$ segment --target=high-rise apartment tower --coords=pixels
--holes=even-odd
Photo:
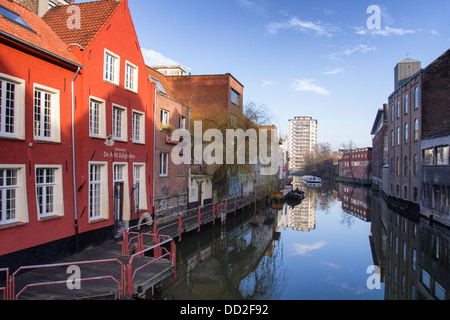
[[[317,146],[317,134],[318,122],[310,117],[300,116],[290,120],[289,139],[290,168],[290,171],[299,171],[305,168],[306,162],[306,156],[315,151]]]

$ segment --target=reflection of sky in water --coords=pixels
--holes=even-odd
[[[241,281],[240,290],[244,297],[249,296],[262,299],[298,300],[307,299],[328,299],[347,300],[370,299],[376,300],[384,298],[384,283],[379,290],[368,290],[366,283],[371,274],[367,273],[367,268],[373,264],[369,239],[370,231],[370,223],[343,212],[340,201],[331,201],[328,206],[317,203],[315,228],[305,232],[280,228],[281,234],[280,241],[276,243],[276,247],[272,257],[265,257],[261,263],[264,263],[264,259],[276,259],[277,263],[271,271],[278,273],[276,277],[281,277],[282,279],[271,280],[277,287],[259,296],[254,292],[255,284],[261,277],[262,268],[258,268]]]

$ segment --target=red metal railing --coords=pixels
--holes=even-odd
[[[175,277],[176,273],[176,248],[174,240],[168,236],[158,236],[157,244],[150,246],[144,246],[142,238],[145,234],[141,234],[141,244],[139,245],[142,250],[135,253],[136,254],[131,255],[126,269],[127,273],[126,278],[127,288],[126,293],[131,297],[133,293],[133,281],[137,273],[138,272],[152,264],[168,256],[170,261],[174,268],[173,277]],[[136,257],[140,257],[153,250],[154,252],[154,259],[137,268],[133,272],[133,262]],[[170,252],[163,246],[170,243],[171,247]],[[165,237],[169,239],[162,242],[160,241],[161,237]],[[154,237],[156,236],[152,234],[146,234]]]
[[[10,290],[9,299],[13,300],[17,300],[22,293],[29,288],[33,287],[53,285],[59,284],[68,283],[68,280],[50,281],[46,282],[34,283],[30,283],[26,285],[16,294],[15,291],[15,279],[19,272],[26,270],[42,269],[47,268],[53,268],[73,266],[75,265],[78,266],[90,264],[118,263],[120,269],[120,280],[113,276],[109,275],[76,279],[76,281],[93,281],[98,280],[109,279],[113,281],[118,285],[119,295],[119,299],[123,299],[125,292],[125,275],[126,273],[125,266],[122,262],[117,259],[106,259],[102,260],[86,261],[41,265],[29,266],[21,267],[12,274],[10,278]]]
[[[0,292],[3,292],[2,297],[0,300],[9,300],[10,298],[10,284],[9,273],[9,269],[7,268],[2,268],[1,270],[0,268],[0,273],[4,273],[5,275],[5,282],[4,287],[0,287]]]

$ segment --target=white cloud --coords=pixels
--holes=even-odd
[[[311,244],[301,244],[295,243],[293,244],[294,248],[294,255],[306,255],[311,252],[311,251],[316,250],[323,248],[326,244],[326,242],[325,242],[321,241],[323,242],[318,242]]]
[[[439,32],[435,30],[431,30],[431,34],[436,35],[440,35],[440,33]]]
[[[293,82],[294,90],[297,91],[311,92],[316,93],[322,95],[329,95],[330,93],[329,91],[322,87],[318,86],[314,84],[314,80],[306,79],[294,79]]]
[[[368,47],[370,46],[363,44],[358,45],[358,46],[348,49],[345,50],[344,53],[346,56],[350,56],[356,52],[365,53],[375,50],[375,47]]]
[[[315,23],[310,21],[301,20],[296,17],[291,17],[288,21],[284,22],[274,22],[269,24],[266,29],[268,33],[272,35],[276,35],[280,30],[294,30],[305,33],[312,33],[318,36],[331,36],[331,28],[328,28],[320,22]]]
[[[335,75],[341,73],[345,72],[344,71],[344,69],[342,68],[337,68],[335,69],[321,73],[324,75]]]
[[[335,60],[341,60],[342,55],[343,56],[347,56],[347,57],[351,56],[356,53],[361,53],[363,54],[376,50],[376,47],[372,47],[365,44],[359,44],[359,45],[349,48],[348,48],[343,51],[335,53],[330,54],[326,56],[328,59]]]
[[[181,65],[179,62],[171,58],[165,56],[161,53],[151,49],[148,49],[142,48],[142,52],[144,59],[145,63],[150,66],[168,66]]]
[[[266,87],[275,85],[276,83],[276,82],[269,80],[262,80],[261,85],[262,87]]]
[[[370,29],[362,27],[355,28],[355,33],[359,35],[377,35],[389,37],[387,36],[401,36],[409,34],[413,34],[418,30],[410,30],[399,28],[395,28],[387,26],[386,27],[379,29]]]

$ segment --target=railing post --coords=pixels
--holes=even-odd
[[[128,240],[128,230],[124,230],[123,232],[122,247],[122,254],[123,256],[127,256],[129,255]]]
[[[237,210],[237,198],[235,195],[234,200],[235,210],[234,214],[236,214]]]
[[[201,208],[203,207],[198,207],[197,219],[198,225],[198,232],[200,232],[201,220]]]
[[[213,217],[213,227],[215,224],[216,214],[216,210],[218,209],[216,209],[218,205],[218,202],[215,202],[213,205],[212,211]]]
[[[159,244],[161,243],[160,238],[160,236],[155,235],[154,238],[154,245],[156,246],[154,250],[154,258],[157,259],[161,256],[162,252],[161,251],[161,246]]]
[[[173,265],[174,269],[173,276],[172,276],[174,280],[176,277],[176,246],[174,241],[172,239],[171,244],[171,249],[172,261],[171,261]]]
[[[178,225],[179,237],[179,241],[181,241],[182,235],[182,213],[178,214]]]

